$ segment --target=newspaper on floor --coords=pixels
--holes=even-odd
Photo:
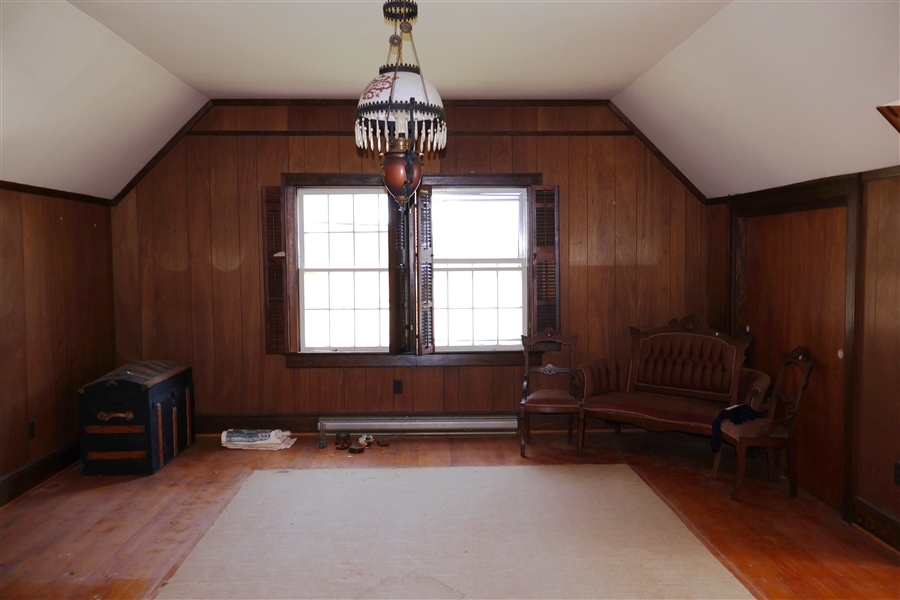
[[[240,449],[277,450],[291,447],[296,440],[291,437],[291,432],[287,430],[230,429],[222,432],[221,441],[223,446],[227,448]]]

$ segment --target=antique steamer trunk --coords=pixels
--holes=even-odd
[[[127,364],[88,384],[78,391],[82,471],[84,475],[154,473],[180,453],[194,441],[193,421],[193,388],[191,368],[173,361],[153,360]]]

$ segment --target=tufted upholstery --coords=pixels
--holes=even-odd
[[[631,358],[602,358],[579,366],[579,371],[584,381],[583,397],[587,397],[610,392],[626,392]]]
[[[719,395],[726,401],[732,393],[733,375],[739,367],[736,363],[737,350],[735,346],[715,337],[679,332],[667,332],[653,335],[641,340],[637,352],[638,359],[634,382],[634,390],[679,395],[694,395],[695,391]]]

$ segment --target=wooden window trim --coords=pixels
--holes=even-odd
[[[287,368],[319,368],[429,366],[524,366],[524,357],[520,351],[461,352],[444,352],[433,354],[379,353],[353,352],[332,353],[300,352],[295,340],[291,339],[291,349],[284,353]],[[423,178],[423,185],[429,186],[462,187],[499,186],[529,188],[542,185],[544,176],[539,173],[518,174],[426,174]],[[323,173],[307,174],[285,173],[282,177],[282,190],[304,187],[352,187],[381,186],[380,174],[345,174]],[[298,249],[285,242],[285,248],[289,263],[296,265]],[[295,299],[287,298],[284,304],[295,310],[297,305]],[[535,360],[540,360],[540,354],[535,354]],[[291,292],[298,293],[291,287]]]
[[[285,355],[287,368],[338,368],[361,367],[439,367],[462,366],[524,366],[524,354],[520,351],[499,351],[497,352],[470,352],[425,354],[427,355],[375,353],[293,353]],[[539,356],[535,353],[536,358],[532,358],[532,364],[540,365]]]

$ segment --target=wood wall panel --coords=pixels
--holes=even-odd
[[[121,349],[138,348],[143,359],[184,352],[183,328],[197,387],[197,411],[204,414],[265,414],[317,412],[457,412],[515,410],[519,400],[521,369],[501,367],[322,369],[286,369],[283,358],[262,353],[259,187],[280,184],[282,172],[377,172],[380,168],[376,153],[357,151],[349,135],[303,136],[302,131],[327,132],[351,130],[352,106],[300,105],[264,112],[257,107],[216,107],[180,144],[172,159],[158,165],[137,188],[132,206],[125,204],[115,220],[117,271],[125,271],[116,307],[123,315],[138,314],[137,326],[123,332]],[[579,335],[576,361],[607,355],[627,356],[630,352],[629,325],[650,326],[665,323],[679,309],[705,314],[707,209],[694,198],[633,135],[583,135],[587,132],[626,131],[624,124],[604,106],[457,106],[449,110],[452,131],[467,134],[451,137],[446,152],[425,155],[425,169],[431,172],[541,173],[545,184],[560,185],[562,329]],[[184,255],[187,247],[188,273],[170,274],[161,262]],[[178,307],[161,287],[186,276]],[[245,135],[264,130],[262,124],[293,135]],[[392,379],[404,380],[404,394],[393,395]],[[178,312],[176,328],[168,320],[168,309]],[[559,363],[561,358],[551,354],[546,360]],[[180,229],[172,215],[185,219]],[[244,135],[221,135],[231,129]]]
[[[808,347],[816,364],[807,389],[803,396],[794,431],[797,440],[798,476],[799,484],[834,507],[840,508],[843,500],[842,471],[844,412],[844,363],[838,354],[844,344],[844,328],[847,207],[838,207],[746,218],[746,252],[745,319],[738,326],[746,324],[755,336],[749,364],[770,374],[774,378],[778,375],[781,353],[802,345]]]
[[[393,402],[392,409],[394,412],[407,413],[412,412],[414,405],[414,401],[417,391],[417,383],[415,375],[416,368],[407,367],[399,368],[393,368],[391,386],[393,385],[393,381],[401,381],[403,391],[399,394],[393,394]]]
[[[29,459],[29,445],[27,436],[28,412],[28,381],[27,356],[25,270],[22,210],[22,194],[3,190],[0,194],[0,400],[0,474],[6,474],[27,463]]]
[[[215,384],[213,394],[217,404],[216,412],[240,411],[244,391],[243,382],[244,367],[243,362],[241,271],[242,252],[240,246],[240,201],[238,193],[237,158],[239,138],[220,137],[209,140],[211,211],[211,243],[213,314],[215,345]]]
[[[261,255],[256,256],[260,260],[253,260],[252,249],[261,248],[260,197],[260,185],[258,181],[258,150],[256,137],[245,137],[238,140],[237,155],[237,177],[239,241],[241,251],[240,270],[241,302],[241,334],[243,358],[243,393],[240,400],[241,412],[257,412],[266,409],[262,394],[264,373],[263,360],[265,353],[265,334],[262,293],[263,281]],[[277,398],[279,412],[291,410],[293,402],[289,392],[292,386],[287,386],[288,393],[280,394]]]
[[[704,302],[706,309],[706,321],[713,327],[727,332],[729,328],[727,316],[727,304],[725,291],[728,287],[729,271],[729,211],[727,203],[705,207],[704,212],[706,223],[704,228],[706,232],[705,254],[706,262],[704,271],[706,278],[706,295]]]
[[[583,217],[587,226],[587,265],[588,277],[586,295],[587,328],[583,330],[587,339],[579,341],[579,361],[601,356],[611,357],[616,355],[616,333],[614,324],[616,320],[616,219],[617,205],[616,182],[616,138],[588,138],[588,199],[587,214]]]
[[[190,286],[192,349],[191,361],[194,386],[195,410],[199,413],[213,412],[213,405],[215,378],[215,334],[212,284],[210,168],[209,163],[208,138],[197,138],[184,139],[186,158],[186,174],[190,261]]]
[[[866,225],[865,251],[863,261],[863,312],[861,340],[857,347],[859,371],[858,387],[856,397],[854,439],[854,493],[900,520],[900,487],[893,483],[894,462],[900,462],[900,402],[897,397],[900,386],[900,177],[865,182],[863,192],[863,215]]]
[[[0,475],[4,475],[77,440],[77,426],[75,393],[78,388],[115,367],[115,353],[111,208],[3,190],[0,195],[0,370]],[[27,440],[28,421],[35,421],[35,439]]]
[[[138,237],[138,217],[136,191],[132,190],[119,204],[111,209],[113,255],[115,310],[116,362],[119,365],[140,360],[143,354],[142,341],[141,297],[135,291],[140,289],[140,275]]]
[[[628,327],[638,325],[637,304],[637,159],[640,144],[635,138],[629,137],[615,138],[615,194],[616,200],[615,223],[615,316],[612,326],[615,337],[615,357],[631,357],[631,338]]]

